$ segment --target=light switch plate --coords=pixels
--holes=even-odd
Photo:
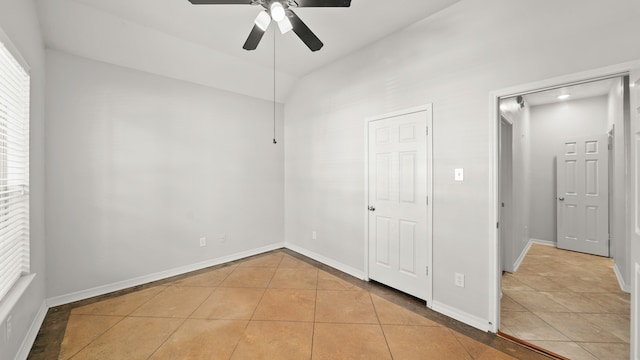
[[[460,168],[456,168],[458,169],[455,169],[455,181],[464,181],[464,169]]]

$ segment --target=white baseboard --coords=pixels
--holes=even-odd
[[[532,238],[531,237],[530,242],[542,245],[548,246],[557,247],[557,242],[546,240],[544,240]]]
[[[343,272],[362,280],[364,280],[365,276],[363,271],[356,269],[348,265],[346,265],[337,261],[298,246],[287,242],[285,242],[285,247],[293,251],[310,258]]]
[[[27,333],[24,338],[22,343],[16,355],[15,360],[26,360],[33,345],[36,339],[38,333],[43,323],[48,310],[48,307],[45,299],[42,303],[36,315],[31,324]]]
[[[526,256],[532,245],[532,241],[530,238],[525,247],[519,256],[514,263],[513,272],[516,272],[524,259]]]
[[[445,304],[439,302],[434,300],[432,303],[432,310],[440,313],[459,321],[476,328],[487,332],[491,331],[492,327],[489,321],[470,314]]]
[[[240,259],[283,248],[284,243],[277,243],[271,245],[225,256],[194,264],[168,270],[114,283],[72,293],[46,299],[48,307],[53,307],[81,300],[136,286],[160,280],[217,265]]]
[[[618,265],[617,263],[614,263],[614,271],[620,286],[621,290],[627,293],[631,293],[631,288],[629,284],[626,284],[619,270]]]

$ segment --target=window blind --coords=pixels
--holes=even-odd
[[[4,298],[16,281],[23,275],[29,273],[29,151],[29,115],[30,81],[29,75],[6,47],[0,41],[0,301]]]

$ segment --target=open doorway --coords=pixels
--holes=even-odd
[[[613,76],[500,98],[499,149],[499,239],[501,278],[500,333],[569,358],[610,358],[629,358],[630,268],[628,239],[625,235],[625,174],[629,119],[624,113],[628,105],[628,79],[623,76]]]

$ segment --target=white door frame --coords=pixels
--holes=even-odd
[[[369,217],[369,172],[369,124],[370,122],[398,116],[427,111],[433,113],[433,104],[427,104],[406,109],[375,116],[364,118],[364,153],[365,157],[364,162],[364,199],[362,208],[364,219],[364,280],[369,282]],[[427,207],[427,221],[429,225],[427,232],[427,248],[429,252],[427,259],[427,265],[429,269],[428,283],[427,285],[429,289],[426,301],[428,307],[432,307],[433,297],[433,216],[432,212],[433,202],[433,115],[427,121],[427,126],[429,130],[427,137],[427,179],[429,179],[427,186],[427,195],[429,199],[429,204]]]
[[[522,95],[560,87],[570,84],[577,84],[615,77],[627,76],[632,69],[640,67],[640,60],[567,75],[493,91],[489,94],[489,116],[490,142],[490,183],[489,192],[491,201],[489,205],[489,238],[490,242],[489,251],[489,274],[495,274],[490,278],[489,287],[489,308],[490,332],[497,333],[499,329],[501,279],[501,273],[499,257],[499,231],[498,226],[500,210],[499,203],[499,128],[501,119],[499,105],[500,98]]]

